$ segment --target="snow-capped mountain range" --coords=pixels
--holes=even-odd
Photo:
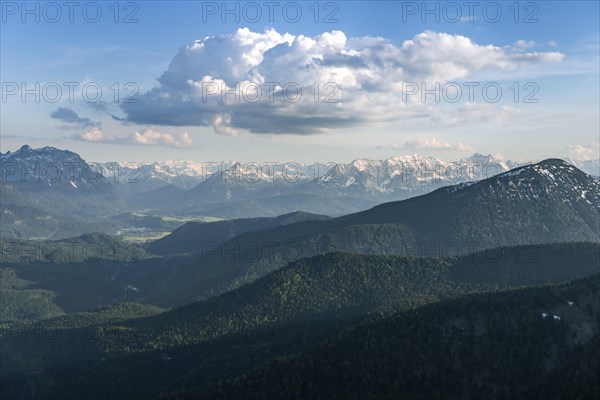
[[[383,160],[356,160],[348,164],[339,164],[335,166],[319,181],[323,184],[334,186],[343,191],[349,192],[364,191],[371,194],[380,193],[392,193],[401,191],[414,192],[428,191],[436,187],[449,185],[463,182],[479,180],[502,173],[510,169],[509,165],[489,155],[487,156],[476,154],[470,157],[462,159],[456,162],[448,162],[432,157],[424,157],[415,155],[394,157]]]
[[[168,161],[162,162],[145,163],[123,162],[111,162],[101,163],[93,162],[89,163],[91,168],[104,176],[120,190],[124,186],[136,185],[128,189],[137,189],[136,192],[154,189],[167,185],[173,185],[184,189],[188,189],[194,186],[202,180],[203,173],[201,169],[203,165],[190,161],[182,161],[180,162]]]
[[[0,210],[4,216],[2,224],[9,223],[13,235],[29,235],[41,221],[48,221],[48,233],[60,228],[61,215],[80,219],[71,226],[83,226],[82,222],[105,223],[107,216],[136,212],[146,212],[183,216],[206,216],[226,218],[273,216],[299,211],[335,216],[365,210],[382,203],[411,198],[428,193],[445,186],[463,185],[508,173],[522,174],[528,167],[516,169],[520,164],[478,154],[452,162],[416,155],[392,157],[384,160],[358,159],[346,164],[242,163],[235,162],[205,163],[190,161],[167,161],[141,164],[116,162],[108,163],[88,163],[75,153],[50,147],[34,149],[24,145],[17,151],[0,154],[1,187]],[[599,196],[598,185],[579,190],[580,183],[572,182],[573,195],[585,203],[591,202],[595,205]],[[598,160],[582,162],[570,161],[567,166],[597,175]],[[551,186],[553,172],[548,170],[547,186]],[[598,178],[586,175],[596,183]],[[515,185],[526,184],[518,180]]]
[[[445,182],[449,184],[480,179],[504,172],[516,165],[510,161],[506,163],[489,155],[476,154],[455,162],[448,162],[435,158],[415,155],[394,157],[383,160],[358,159],[346,164],[302,164],[293,162],[273,163],[242,163],[233,161],[204,163],[185,160],[173,160],[144,163],[125,162],[89,163],[90,167],[114,183],[154,182],[158,185],[172,185],[187,189],[196,184],[212,180],[233,185],[237,184],[248,186],[270,183],[283,186],[312,182],[341,187],[364,187],[367,191],[382,192],[389,192],[401,187],[411,187],[422,182]]]
[[[346,191],[363,190],[373,193],[390,193],[401,189],[417,191],[427,190],[424,186],[441,186],[484,179],[507,171],[513,168],[535,162],[518,163],[511,161],[503,161],[490,155],[475,154],[457,161],[444,161],[438,158],[415,155],[396,156],[383,160],[358,159],[346,164],[302,164],[293,162],[273,163],[242,163],[233,161],[215,162],[199,162],[187,160],[171,160],[148,163],[121,162],[89,163],[91,168],[115,183],[145,183],[143,190],[168,185],[173,185],[183,189],[189,189],[200,183],[219,182],[229,185],[238,185],[258,189],[270,184],[277,186],[293,186],[297,184],[318,183]],[[569,159],[564,160],[591,175],[600,176],[600,164],[598,160],[581,161]]]
[[[321,164],[279,163],[201,162],[182,160],[141,163],[122,162],[88,163],[75,153],[48,147],[37,149],[24,146],[19,150],[0,155],[4,183],[20,184],[24,175],[28,181],[39,181],[51,186],[58,183],[49,178],[58,173],[63,178],[59,189],[66,194],[70,191],[93,193],[97,196],[109,192],[118,194],[126,206],[123,211],[142,210],[187,210],[191,212],[226,217],[253,215],[276,215],[299,210],[332,215],[359,211],[387,201],[401,200],[428,193],[441,187],[482,180],[504,173],[521,165],[510,161],[503,161],[490,155],[477,154],[451,162],[432,157],[413,155],[397,156],[382,160],[357,159],[347,164]],[[568,161],[588,174],[598,175],[598,160],[582,162]],[[35,190],[39,185],[29,186],[27,190]]]

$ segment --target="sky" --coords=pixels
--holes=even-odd
[[[419,154],[453,161],[477,152],[518,161],[564,156],[582,160],[599,159],[600,107],[599,1],[448,2],[372,1],[243,2],[159,1],[22,2],[1,1],[0,48],[0,152],[13,151],[27,143],[32,147],[52,146],[77,152],[88,161],[148,161],[178,159],[201,161],[236,160],[246,162],[347,162],[357,158],[383,159],[394,155]]]

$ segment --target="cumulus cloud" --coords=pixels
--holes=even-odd
[[[187,132],[178,135],[174,135],[167,133],[162,133],[152,128],[148,128],[142,132],[134,132],[129,134],[124,137],[119,137],[105,133],[100,129],[95,127],[83,133],[78,133],[70,136],[71,139],[82,141],[99,143],[141,145],[152,146],[163,146],[175,148],[184,148],[192,146],[192,140]]]
[[[77,133],[71,136],[72,139],[90,142],[107,143],[114,143],[119,142],[117,138],[111,135],[105,133],[100,129],[95,127],[83,133]]]
[[[536,42],[534,41],[521,40],[518,40],[512,45],[512,49],[517,51],[530,49],[536,46]]]
[[[49,115],[50,117],[64,122],[70,124],[84,128],[99,126],[100,124],[89,119],[80,117],[76,112],[69,108],[60,107]]]
[[[162,133],[157,131],[152,128],[148,128],[143,133],[135,132],[129,135],[128,139],[133,143],[144,145],[159,146],[165,146],[177,148],[182,148],[191,146],[192,142],[187,131],[177,136],[166,133]]]
[[[128,121],[141,124],[176,126],[212,126],[217,133],[236,136],[242,132],[308,134],[326,132],[332,129],[380,123],[432,114],[432,107],[417,101],[402,102],[401,95],[407,82],[447,82],[466,79],[476,79],[479,73],[507,73],[531,65],[561,61],[565,56],[558,52],[527,52],[534,43],[522,40],[506,48],[493,45],[481,45],[464,36],[426,31],[400,44],[378,37],[347,38],[342,31],[327,32],[316,36],[282,34],[273,29],[258,33],[242,27],[233,34],[207,37],[181,49],[159,79],[159,85],[139,97],[139,102],[122,104]]]
[[[236,129],[231,127],[231,116],[228,114],[223,115],[219,114],[214,116],[212,120],[212,125],[214,129],[217,133],[229,136],[236,136],[240,134],[240,131]]]
[[[405,142],[403,146],[396,146],[395,150],[396,149],[402,149],[412,151],[427,150],[446,151],[469,152],[474,152],[474,149],[470,146],[462,143],[452,144],[446,142],[442,142],[434,137],[430,139],[426,138],[417,138],[413,140]]]
[[[585,145],[576,144],[574,145],[568,145],[567,152],[568,156],[574,160],[585,161],[596,159],[599,159],[600,155],[599,154],[600,150],[597,144],[596,146],[591,144]]]

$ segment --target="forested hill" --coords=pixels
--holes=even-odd
[[[590,278],[560,287],[531,288],[505,292],[480,294],[434,304],[361,326],[313,350],[293,356],[283,357],[216,385],[206,393],[205,388],[182,390],[163,395],[159,399],[239,399],[256,398],[367,399],[462,399],[466,398],[489,399],[591,399],[600,397],[600,335],[600,276]]]
[[[213,387],[219,382],[247,372],[276,357],[304,351],[362,322],[412,310],[437,302],[475,293],[500,291],[527,285],[558,284],[598,273],[599,244],[594,243],[574,243],[502,248],[460,257],[401,257],[333,253],[296,261],[250,284],[207,300],[194,303],[155,315],[160,309],[130,305],[64,317],[36,324],[40,332],[57,340],[33,343],[20,337],[18,325],[4,333],[1,379],[4,394],[13,396],[26,385],[32,385],[49,398],[78,398],[117,399],[150,398],[160,392]],[[416,345],[425,332],[401,329],[408,322],[416,329],[427,321],[430,314],[435,327],[452,316],[460,321],[495,315],[490,323],[510,315],[496,313],[495,309],[508,310],[516,300],[506,306],[492,294],[442,306],[400,320],[388,334],[417,335]],[[523,302],[526,306],[509,326],[540,317],[543,311],[550,315],[564,311],[557,304],[572,301],[586,311],[585,284],[579,292],[553,303],[537,295]],[[29,383],[21,380],[31,368],[46,371]],[[73,326],[82,331],[84,341],[69,342]],[[593,318],[581,321],[594,330]],[[422,368],[429,370],[424,364],[437,360],[421,358]],[[438,340],[439,334],[435,331],[430,341]],[[387,360],[382,349],[376,356]],[[143,315],[147,318],[126,319]],[[333,358],[332,365],[342,361]],[[477,355],[469,355],[466,362]]]

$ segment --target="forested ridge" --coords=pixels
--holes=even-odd
[[[323,362],[325,371],[345,365],[351,370],[336,378],[342,386],[353,387],[343,379],[359,382],[375,375],[352,364],[363,358],[370,368],[381,368],[381,384],[397,386],[396,394],[411,394],[406,385],[393,381],[394,374],[380,365],[396,365],[408,369],[404,356],[396,360],[383,346],[398,346],[420,362],[423,370],[416,375],[403,371],[414,382],[442,376],[434,367],[449,368],[457,353],[464,354],[463,372],[476,371],[506,353],[515,353],[521,344],[524,323],[532,325],[536,336],[552,343],[553,349],[573,343],[556,339],[572,328],[569,314],[579,318],[578,325],[588,324],[574,335],[586,340],[597,333],[595,299],[598,277],[562,287],[558,285],[598,273],[597,256],[600,245],[593,243],[572,243],[501,248],[459,257],[405,257],[332,253],[296,261],[252,283],[210,299],[165,311],[155,307],[125,304],[13,327],[2,331],[2,393],[11,398],[115,398],[152,398],[160,393],[177,398],[188,391],[218,398],[239,396],[247,390],[257,390],[257,396],[280,397],[275,393],[254,384],[279,371],[298,371],[277,379],[288,382],[296,375],[318,388],[303,364],[306,357],[327,354]],[[459,344],[480,337],[506,350],[498,353],[472,354],[465,353],[470,347],[449,347],[438,342],[440,335],[448,335]],[[285,398],[320,396],[328,398],[326,389],[318,396],[302,385],[272,386],[286,394]],[[337,353],[326,353],[331,346],[353,337],[362,332],[355,342],[339,344],[339,348],[356,346],[355,359],[337,359]],[[526,350],[527,356],[509,362],[538,362],[548,347]],[[442,393],[455,382],[454,378],[430,385]],[[37,341],[23,333],[32,329],[40,333]],[[349,391],[366,398],[380,392]],[[553,325],[542,325],[553,321],[554,312],[564,318]],[[551,285],[542,289],[514,289],[540,285]],[[267,366],[289,361],[284,369]],[[260,380],[245,381],[247,376],[255,376]],[[514,342],[501,342],[512,334]],[[542,321],[541,312],[551,315]]]

